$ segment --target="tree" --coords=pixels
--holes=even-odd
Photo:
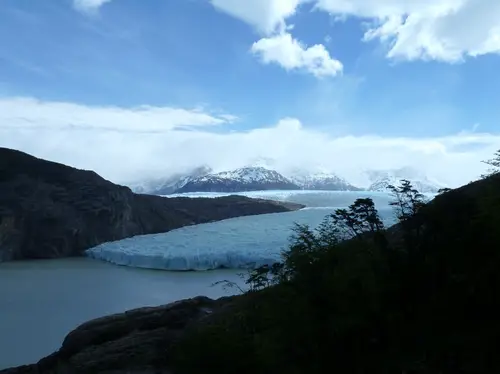
[[[399,186],[390,185],[387,187],[392,193],[394,200],[389,204],[395,208],[396,217],[399,221],[406,247],[411,252],[415,253],[416,249],[417,249],[423,223],[423,217],[419,214],[422,208],[426,205],[426,201],[424,195],[414,188],[409,180],[402,179]]]
[[[254,290],[262,289],[277,284],[293,280],[299,277],[314,277],[316,272],[315,265],[323,259],[328,252],[334,250],[339,243],[350,239],[365,240],[369,234],[379,244],[385,243],[383,232],[384,226],[372,199],[368,198],[359,198],[346,209],[338,209],[326,217],[316,230],[312,230],[309,226],[296,224],[291,239],[290,247],[282,253],[283,261],[272,266],[265,265],[250,271],[247,282]]]
[[[500,173],[500,150],[496,151],[498,152],[495,152],[494,156],[492,159],[483,161],[481,162],[490,166],[486,174],[481,175],[481,178],[486,178],[493,175]]]
[[[360,238],[366,232],[375,233],[383,230],[384,226],[379,216],[372,199],[368,198],[360,198],[350,205],[348,209],[337,209],[334,214],[331,215],[333,225],[342,236],[341,239]]]
[[[389,204],[395,208],[396,216],[401,222],[407,221],[414,217],[425,204],[425,196],[415,189],[413,187],[410,181],[402,179],[399,186],[388,185],[387,187],[393,196],[394,200]]]

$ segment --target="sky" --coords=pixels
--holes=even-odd
[[[396,168],[410,166],[452,187],[467,183],[485,171],[481,160],[489,159],[500,146],[500,0],[63,0],[0,0],[0,146],[18,149],[43,158],[90,170],[121,184],[171,174],[207,163],[218,171],[244,166],[259,158],[272,158],[279,169],[323,167],[355,182],[364,170]]]

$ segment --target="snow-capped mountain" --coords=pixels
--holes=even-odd
[[[194,192],[235,192],[264,190],[292,190],[301,188],[276,171],[261,167],[250,166],[236,169],[235,170],[209,174],[191,180],[176,191],[177,193]]]
[[[423,173],[411,167],[406,167],[397,169],[377,170],[364,171],[363,183],[359,180],[360,185],[368,188],[360,188],[352,184],[345,179],[321,167],[285,169],[274,170],[269,165],[269,160],[264,159],[247,166],[232,170],[215,173],[207,166],[200,166],[186,173],[173,175],[166,178],[159,178],[129,185],[134,192],[159,195],[166,195],[174,193],[199,192],[236,192],[266,190],[312,190],[335,191],[358,191],[362,190],[387,192],[387,185],[399,185],[402,179],[409,180],[416,189],[423,193],[435,193],[446,185],[428,177]]]
[[[178,173],[165,178],[160,178],[148,180],[143,182],[129,185],[133,192],[137,193],[159,195],[165,195],[172,194],[192,180],[208,174],[212,172],[211,168],[207,166],[200,166],[187,173]]]
[[[369,191],[375,191],[386,192],[388,184],[389,185],[399,186],[402,179],[409,180],[415,189],[422,193],[437,193],[439,189],[446,187],[444,184],[429,178],[424,174],[410,167],[404,167],[404,168],[389,170],[371,170],[366,172],[367,175],[370,182]]]
[[[290,180],[304,190],[313,190],[336,191],[359,191],[361,189],[352,185],[344,179],[335,174],[324,171],[309,172],[304,170],[296,170],[290,174],[286,174]]]

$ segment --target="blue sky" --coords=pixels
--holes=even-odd
[[[244,163],[253,157],[268,156],[296,163],[322,163],[344,175],[352,169],[368,168],[397,167],[412,163],[437,176],[441,169],[455,167],[459,177],[449,174],[448,183],[458,184],[481,172],[478,161],[500,146],[500,76],[497,72],[500,65],[500,4],[487,0],[465,0],[460,4],[450,0],[425,0],[414,6],[403,0],[360,1],[356,0],[258,0],[251,2],[240,0],[53,0],[49,1],[3,0],[0,4],[0,74],[0,145],[20,148],[33,154],[96,170],[118,181],[140,175],[117,168],[115,163],[127,156],[125,149],[134,149],[137,159],[131,168],[147,170],[145,175],[171,172],[175,167],[157,159],[174,158],[179,168],[210,160],[221,168],[235,166],[226,160],[232,148],[239,153],[244,142],[245,150],[237,162]],[[356,151],[360,159],[347,166],[341,154]],[[311,145],[303,145],[305,156],[298,159],[296,147],[301,147],[299,139],[311,139]],[[95,149],[106,149],[90,157],[86,153],[91,142]],[[180,154],[188,142],[198,153]],[[311,156],[306,147],[316,148],[318,144],[325,148]],[[458,166],[466,160],[471,169],[464,173]],[[374,162],[373,152],[380,156],[380,162]],[[40,136],[50,139],[39,145]],[[115,160],[103,165],[102,159]],[[158,133],[153,141],[151,131]]]

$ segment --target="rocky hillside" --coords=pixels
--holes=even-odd
[[[122,239],[136,235],[164,232],[187,225],[209,222],[238,216],[289,211],[301,207],[295,204],[285,204],[233,196],[215,199],[195,199],[181,198],[169,199],[156,196],[135,194],[127,187],[116,185],[104,179],[92,171],[80,170],[57,163],[39,159],[22,152],[0,147],[0,261],[42,258],[51,258],[80,255],[84,250],[104,242]]]
[[[234,192],[264,190],[297,190],[301,188],[293,183],[275,170],[271,170],[263,167],[255,167],[246,167],[228,171],[206,175],[192,180],[176,191],[177,193],[196,192]]]

